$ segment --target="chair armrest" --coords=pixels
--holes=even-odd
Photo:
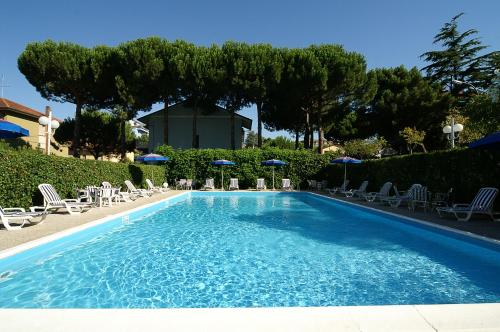
[[[78,203],[81,202],[77,199],[64,199],[63,201],[67,203]]]
[[[40,211],[44,212],[45,210],[46,212],[46,207],[42,206],[33,206],[29,208],[31,212],[37,212],[37,210]]]
[[[460,204],[453,204],[452,208],[453,206],[453,208],[462,207],[468,207],[471,205],[467,204],[463,204],[464,203]]]
[[[24,208],[4,208],[2,209],[6,212],[22,212],[22,213],[26,212]]]

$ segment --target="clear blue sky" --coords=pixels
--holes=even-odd
[[[196,1],[153,1],[149,0],[133,1],[97,0],[75,1],[4,1],[0,7],[2,33],[0,47],[0,73],[5,75],[4,97],[41,111],[49,104],[57,117],[63,118],[74,115],[74,105],[54,103],[44,100],[17,69],[17,58],[28,42],[47,40],[68,41],[88,46],[101,44],[114,45],[133,39],[156,35],[170,40],[182,39],[201,45],[220,44],[228,40],[256,43],[266,42],[278,47],[304,47],[311,44],[332,43],[342,44],[348,51],[356,51],[364,55],[370,68],[404,65],[422,67],[424,63],[418,58],[423,52],[437,48],[431,44],[433,37],[443,25],[459,12],[466,12],[460,23],[460,29],[476,28],[484,44],[491,46],[489,50],[500,50],[500,0],[423,0],[415,1],[393,0],[346,0],[272,1],[255,0],[249,1],[226,0]],[[255,120],[255,108],[249,108],[240,113]],[[268,137],[277,133],[266,133]]]

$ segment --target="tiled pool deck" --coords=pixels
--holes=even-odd
[[[424,305],[336,307],[278,308],[185,309],[157,309],[151,310],[121,309],[0,309],[0,330],[5,331],[102,331],[285,331],[500,331],[500,303],[494,304]],[[79,216],[57,215],[50,215],[42,225],[29,226],[19,231],[8,232],[0,228],[0,250],[10,248],[100,219],[178,194],[179,190],[166,193],[109,208],[94,209]],[[467,223],[457,222],[452,219],[441,219],[435,213],[411,212],[403,208],[396,209],[350,200],[352,202],[440,225],[500,240],[500,224],[485,220],[472,221]]]

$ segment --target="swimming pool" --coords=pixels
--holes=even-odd
[[[111,221],[37,248],[0,260],[0,307],[22,308],[139,308],[340,306],[349,305],[465,303],[500,302],[500,251],[497,245],[412,223],[396,217],[370,211],[308,193],[203,193],[193,192]]]

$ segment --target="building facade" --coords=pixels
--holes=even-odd
[[[28,130],[29,132],[29,136],[19,138],[30,144],[31,148],[39,148],[45,151],[46,147],[46,127],[39,124],[38,119],[45,114],[23,105],[5,98],[0,98],[0,118],[18,125]],[[66,147],[59,145],[56,141],[52,140],[51,152],[57,155],[68,156],[68,150]],[[62,120],[53,118],[60,122]]]
[[[209,112],[198,108],[197,123],[196,147],[201,149],[214,148],[231,149],[231,126],[230,113],[225,109],[217,106],[215,111]],[[194,110],[183,103],[171,105],[168,109],[168,145],[177,148],[192,148],[193,118]],[[165,114],[165,108],[137,119],[146,124],[149,131],[149,142],[148,147],[149,151],[153,151],[158,146],[165,144],[164,136]],[[234,132],[235,148],[239,149],[243,147],[244,133],[245,129],[251,130],[252,120],[237,114],[235,115]]]

